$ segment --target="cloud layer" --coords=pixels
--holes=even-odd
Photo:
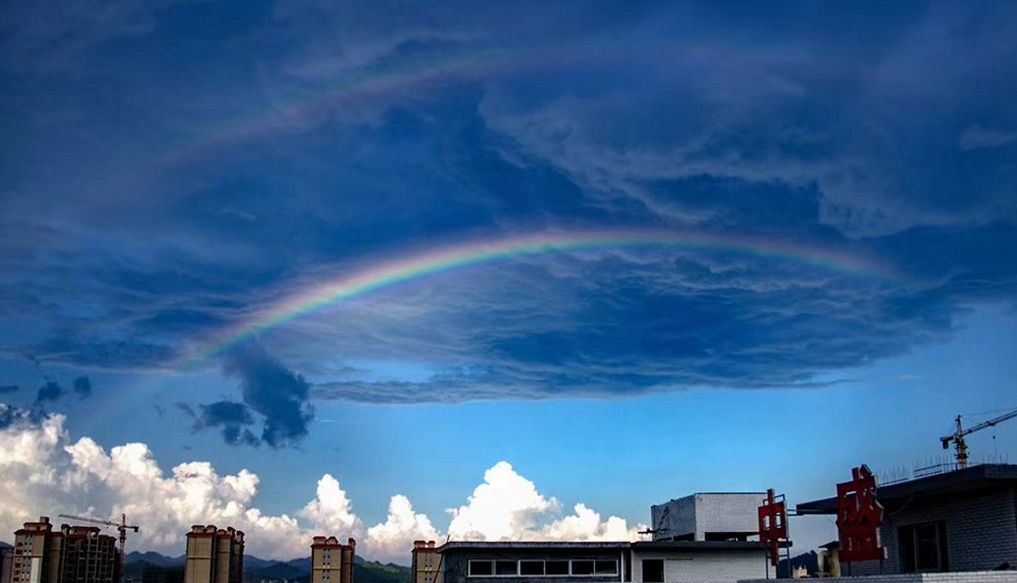
[[[324,533],[358,538],[358,551],[368,558],[406,564],[413,539],[441,540],[444,536],[426,515],[416,512],[407,496],[398,494],[391,497],[385,521],[366,528],[337,478],[324,473],[314,490],[308,483],[309,503],[291,514],[266,514],[257,507],[259,476],[246,470],[221,476],[208,462],[195,461],[178,464],[167,472],[162,469],[145,443],[129,443],[105,449],[89,437],[72,438],[64,427],[66,416],[34,413],[0,404],[0,481],[30,486],[11,489],[0,502],[0,531],[12,532],[26,520],[60,511],[104,516],[125,513],[144,528],[129,543],[135,548],[179,554],[191,523],[229,524],[246,532],[249,554],[284,559],[307,556],[311,537]],[[575,506],[575,515],[561,516],[556,500],[543,497],[532,482],[517,473],[508,462],[499,462],[484,473],[484,480],[462,505],[452,510],[447,534],[454,539],[494,540],[509,539],[627,540],[637,535],[624,519],[612,516],[605,520],[581,503]]]
[[[17,0],[0,11],[5,99],[0,121],[9,131],[0,205],[0,331],[0,357],[17,364],[42,363],[80,373],[163,373],[182,384],[171,363],[278,303],[329,281],[440,244],[528,233],[609,228],[706,231],[877,258],[902,274],[889,282],[793,261],[714,249],[581,251],[518,259],[416,279],[290,323],[211,363],[228,393],[190,403],[202,418],[195,428],[219,431],[228,443],[289,446],[300,442],[313,421],[311,398],[390,403],[628,395],[698,387],[820,387],[819,379],[951,337],[959,315],[974,304],[1014,303],[1017,296],[1017,114],[1017,8],[1006,2],[950,5],[894,4],[877,23],[853,6],[823,10],[647,3],[635,7],[592,1],[567,12],[538,2],[430,7],[299,0],[255,11],[246,3],[111,3],[98,15],[74,2],[55,7]],[[209,23],[181,39],[180,19]],[[59,392],[47,384],[41,402]]]

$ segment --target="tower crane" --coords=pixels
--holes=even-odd
[[[954,443],[956,461],[959,469],[966,468],[968,463],[968,448],[965,440],[965,436],[983,429],[994,426],[1004,421],[1017,417],[1017,408],[997,417],[984,421],[966,429],[962,426],[962,415],[957,415],[955,419],[956,428],[953,434],[944,436],[940,438],[943,449],[948,449],[951,441]]]
[[[122,512],[120,522],[116,522],[90,517],[84,517],[66,514],[60,514],[57,516],[74,520],[115,527],[119,533],[119,549],[118,562],[120,577],[120,582],[123,583],[124,579],[125,548],[127,531],[132,529],[135,533],[139,532],[139,526],[135,525],[127,525],[126,516]]]

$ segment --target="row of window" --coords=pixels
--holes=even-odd
[[[527,560],[469,560],[468,572],[470,577],[560,576],[565,577],[614,576],[618,574],[618,560],[571,559],[549,560]]]

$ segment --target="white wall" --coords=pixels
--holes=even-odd
[[[741,579],[751,579],[764,577],[766,564],[764,551],[708,551],[702,552],[680,551],[670,552],[633,552],[632,583],[642,583],[642,559],[664,559],[664,583],[733,583]]]
[[[835,583],[839,582],[846,583],[1017,583],[1017,571],[982,571],[978,572],[919,573],[830,578],[823,579],[824,582]],[[772,580],[757,579],[739,581],[739,583],[776,583]]]

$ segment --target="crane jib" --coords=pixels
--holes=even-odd
[[[962,423],[962,416],[958,415],[955,419],[956,428],[954,433],[940,438],[943,449],[947,449],[951,441],[954,442],[957,465],[959,469],[966,468],[969,456],[965,436],[989,427],[992,427],[1000,423],[1008,420],[1017,417],[1017,408],[997,417],[981,422],[964,430]]]

